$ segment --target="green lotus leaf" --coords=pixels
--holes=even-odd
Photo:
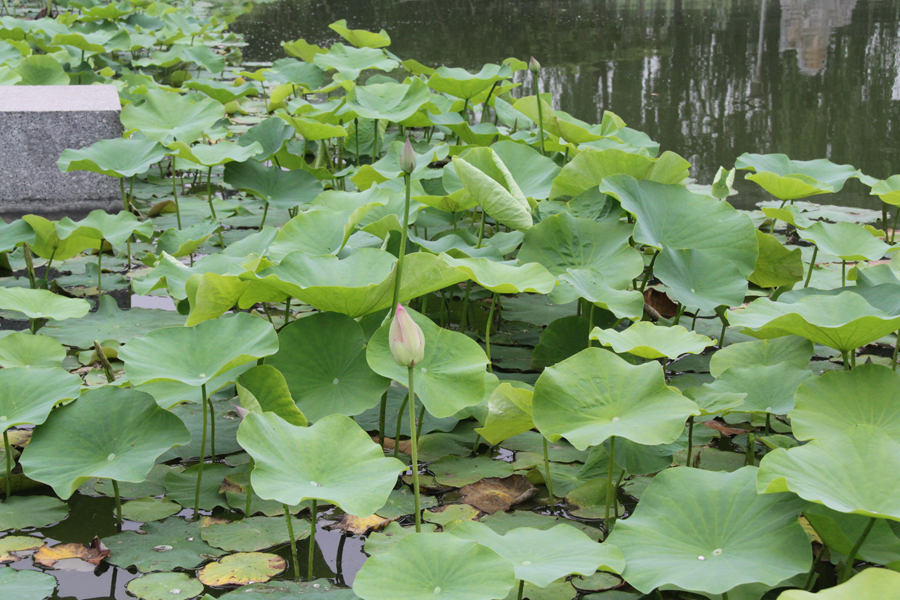
[[[336,71],[346,80],[356,80],[363,70],[374,69],[385,71],[391,71],[399,66],[399,62],[389,58],[382,50],[371,48],[355,48],[346,46],[340,43],[336,43],[330,47],[326,53],[315,55],[313,63],[323,69]]]
[[[244,162],[263,152],[261,144],[255,143],[245,147],[235,142],[222,141],[211,145],[203,144],[190,145],[181,141],[176,141],[169,144],[169,147],[179,159],[183,159],[207,168],[233,162]]]
[[[559,277],[560,282],[571,285],[573,293],[599,307],[609,311],[618,318],[626,318],[634,320],[640,319],[643,314],[644,298],[638,290],[618,290],[610,286],[602,273],[591,269],[568,269],[566,274]],[[560,288],[561,293],[565,288]]]
[[[69,85],[70,78],[58,60],[51,56],[47,55],[34,54],[23,58],[13,70],[22,79],[15,84],[18,85],[39,86],[52,85]]]
[[[786,337],[751,341],[732,344],[714,353],[709,364],[710,375],[717,378],[728,368],[737,367],[789,365],[797,369],[806,369],[814,353],[813,343],[799,336]]]
[[[804,510],[804,516],[820,537],[823,543],[827,545],[835,563],[844,561],[863,532],[872,521],[870,517],[837,512],[817,503]],[[875,564],[888,565],[900,561],[900,530],[893,521],[877,518],[856,555],[858,559]]]
[[[459,538],[474,541],[489,548],[510,562],[514,566],[516,578],[543,588],[551,584],[554,580],[572,574],[590,575],[601,567],[618,572],[624,569],[625,563],[619,550],[607,544],[598,544],[570,525],[560,524],[548,530],[535,529],[526,527],[514,529],[503,535],[496,533],[483,523],[475,522],[464,522],[450,530],[452,535]]]
[[[464,272],[481,286],[496,293],[509,294],[528,292],[543,294],[551,293],[556,284],[556,279],[545,267],[538,263],[529,263],[518,266],[513,263],[496,262],[485,258],[454,258],[447,254],[440,254],[441,258],[450,266],[457,268]]]
[[[600,444],[612,436],[624,437],[641,444],[650,445],[667,444],[675,441],[681,434],[688,416],[700,414],[696,404],[666,386],[664,374],[658,362],[634,366],[611,352],[597,348],[588,348],[572,357],[544,370],[535,385],[532,409],[535,425],[548,439],[555,440],[564,437],[580,450]]]
[[[104,544],[111,550],[111,556],[106,559],[109,563],[124,568],[134,566],[142,573],[158,571],[171,571],[176,568],[185,569],[193,569],[210,558],[220,556],[225,553],[210,546],[201,539],[202,530],[199,523],[185,520],[178,517],[173,517],[164,521],[145,523],[141,526],[142,532],[128,531],[103,539]]]
[[[134,499],[123,504],[122,509],[123,519],[140,522],[160,521],[175,515],[183,510],[181,505],[167,498],[161,498],[147,497]]]
[[[289,253],[298,252],[309,256],[336,255],[341,251],[361,219],[372,206],[366,204],[355,211],[322,209],[310,210],[300,213],[281,228],[269,250],[269,255],[272,260],[282,261]]]
[[[391,492],[387,502],[384,506],[375,512],[379,516],[388,519],[395,519],[407,515],[414,515],[415,511],[415,500],[413,490],[404,486]],[[426,496],[420,496],[420,508],[431,508],[437,505],[437,498]],[[395,529],[401,529],[405,534],[406,530],[402,530],[399,526]]]
[[[6,596],[18,600],[44,600],[53,594],[57,584],[56,578],[52,575],[38,571],[24,570],[18,570],[8,567],[0,569],[0,592]]]
[[[897,600],[900,596],[900,573],[888,570],[875,568],[867,568],[843,584],[814,593],[798,590],[788,590],[778,595],[778,600]]]
[[[735,161],[735,168],[742,170],[749,170],[755,172],[745,178],[757,183],[767,191],[780,200],[793,200],[819,194],[837,192],[841,190],[846,180],[856,175],[857,171],[852,165],[838,165],[826,159],[820,159],[808,161],[793,161],[783,154],[773,154],[765,155],[745,153]]]
[[[13,250],[18,246],[23,243],[34,245],[36,236],[35,232],[31,225],[23,219],[17,219],[10,223],[0,223],[0,252],[8,252]]]
[[[313,57],[309,57],[305,62],[287,58],[280,59],[274,62],[266,75],[266,80],[278,82],[289,85],[292,93],[307,91],[311,92],[321,87],[325,78],[325,71],[312,63]],[[328,52],[323,48],[321,53]]]
[[[322,186],[316,178],[305,170],[286,171],[276,166],[267,167],[256,161],[246,161],[244,162],[231,162],[225,166],[224,181],[236,189],[244,190],[264,200],[274,208],[281,209],[291,209],[313,201],[322,191]]]
[[[438,92],[444,93],[463,99],[470,99],[491,87],[494,83],[512,76],[512,71],[509,67],[486,63],[478,73],[471,73],[461,68],[440,67],[431,75],[428,81],[428,86]]]
[[[536,150],[524,144],[508,141],[503,141],[492,144],[491,148],[507,168],[525,197],[534,200],[544,200],[551,196],[551,188],[555,179],[560,172],[560,168],[548,157],[543,156]]]
[[[119,357],[125,364],[126,374],[133,385],[162,380],[172,380],[194,386],[205,385],[218,375],[238,366],[274,353],[278,350],[277,335],[269,323],[263,319],[244,313],[238,313],[230,317],[202,322],[193,327],[157,329],[140,338],[134,338],[119,350]],[[192,351],[185,353],[186,347]]]
[[[300,598],[307,600],[359,600],[351,590],[333,587],[332,581],[325,579],[316,579],[311,581],[298,583],[290,580],[283,579],[264,583],[256,583],[239,587],[220,596],[224,600],[252,600],[264,595],[267,600],[296,600]],[[200,599],[209,600],[212,597]]]
[[[36,215],[26,215],[21,218],[31,226],[35,234],[34,244],[31,249],[36,255],[46,259],[53,258],[58,261],[64,261],[72,258],[89,248],[95,249],[100,247],[99,240],[95,238],[80,236],[71,236],[63,241],[57,234],[56,223]]]
[[[533,390],[514,387],[511,383],[503,382],[491,394],[488,401],[488,414],[483,427],[474,430],[492,445],[497,445],[509,438],[533,429],[534,425],[531,413]]]
[[[112,177],[127,177],[146,172],[152,165],[161,161],[167,155],[167,151],[160,143],[146,139],[120,139],[103,139],[88,147],[77,150],[68,149],[64,150],[57,163],[61,172],[68,172],[81,170],[100,173]]]
[[[350,416],[357,415],[376,405],[390,382],[373,371],[366,360],[366,337],[361,326],[350,317],[337,313],[319,313],[291,323],[279,332],[279,351],[266,359],[266,367],[280,370],[295,402],[308,418],[315,421],[334,413]]]
[[[757,231],[757,240],[759,244],[759,253],[754,271],[748,278],[750,282],[765,288],[775,288],[803,280],[804,270],[800,247],[789,250],[777,240],[774,236]]]
[[[253,367],[239,376],[235,381],[236,389],[241,405],[244,409],[256,412],[273,412],[292,425],[307,426],[308,422],[306,417],[297,407],[292,397],[286,381],[281,372],[269,364],[264,364]],[[280,350],[284,349],[283,338],[279,338]]]
[[[660,586],[669,585],[705,594],[722,594],[741,584],[760,583],[773,586],[794,575],[807,572],[812,562],[809,540],[797,519],[806,503],[788,495],[757,495],[755,484],[757,471],[756,467],[746,467],[731,473],[704,471],[700,469],[682,468],[667,469],[658,474],[642,495],[637,510],[627,519],[619,522],[607,541],[622,550],[626,563],[623,575],[627,582],[645,594]]]
[[[0,530],[17,530],[27,528],[40,528],[48,526],[66,519],[69,509],[67,505],[55,497],[41,496],[13,496],[0,505]]]
[[[405,465],[395,458],[385,458],[382,450],[351,418],[341,415],[330,415],[321,419],[308,428],[291,425],[273,413],[249,413],[238,430],[238,442],[256,460],[251,479],[254,491],[262,498],[276,500],[289,505],[294,505],[308,499],[317,499],[336,504],[344,511],[358,516],[368,516],[383,506]]]
[[[779,207],[763,207],[762,211],[764,215],[772,219],[783,221],[792,225],[799,229],[805,229],[815,222],[806,216],[800,207],[791,204]]]
[[[216,273],[193,274],[185,283],[185,293],[189,302],[190,310],[185,325],[189,327],[204,321],[217,318],[234,307],[247,289],[250,282],[242,280],[235,276],[223,276]]]
[[[60,239],[65,239],[71,236],[80,237],[92,237],[96,239],[103,239],[115,246],[123,244],[133,235],[137,234],[146,239],[150,238],[153,234],[153,224],[149,221],[141,221],[132,213],[123,211],[113,215],[103,210],[94,210],[89,213],[87,217],[79,221],[72,221],[69,217],[65,217],[57,223],[57,231]]]
[[[531,369],[538,371],[558,363],[570,357],[587,348],[589,344],[590,323],[588,319],[574,315],[554,319],[541,333],[539,341],[532,354],[531,363]]]
[[[149,394],[115,387],[105,387],[100,389],[88,391],[74,402],[55,410],[41,427],[37,428],[20,461],[27,476],[37,481],[50,485],[61,498],[68,499],[82,483],[92,477],[139,483],[143,481],[159,456],[173,446],[184,445],[190,442],[190,435],[178,417],[160,408]],[[100,423],[116,424],[101,428]]]
[[[0,367],[7,368],[23,367],[36,368],[59,367],[66,356],[66,350],[56,341],[49,337],[42,335],[32,335],[25,333],[13,333],[0,339]]]
[[[381,532],[373,532],[367,537],[364,549],[369,556],[382,553],[393,548],[402,539],[415,533],[415,526],[402,527],[396,521],[392,521]],[[421,527],[423,533],[432,533],[436,531],[437,525],[430,523],[423,523]],[[422,501],[429,497],[423,496]]]
[[[177,258],[190,255],[197,251],[209,237],[219,229],[219,224],[210,218],[183,229],[170,228],[158,237],[156,244],[156,254],[164,252],[173,257]]]
[[[739,408],[740,412],[756,412],[785,415],[794,409],[794,396],[799,386],[816,376],[806,368],[799,368],[788,363],[768,366],[757,365],[744,367],[732,366],[721,373],[714,382],[705,384],[701,388],[700,394],[747,394]],[[697,402],[702,403],[698,397]]]
[[[246,82],[240,85],[235,85],[231,82],[218,81],[212,80],[194,80],[187,82],[183,87],[199,91],[224,105],[247,96],[254,96],[258,95],[258,90],[252,83]]]
[[[292,126],[295,131],[304,138],[309,141],[328,139],[336,137],[345,137],[349,134],[343,126],[324,123],[313,118],[299,117],[294,117],[280,110],[276,115],[287,123]]]
[[[453,157],[453,164],[461,183],[472,197],[481,205],[485,212],[499,223],[518,230],[529,229],[533,223],[528,202],[506,166],[495,152],[489,148],[477,148],[467,151],[464,156]]]
[[[142,600],[189,600],[198,596],[203,593],[204,587],[201,582],[184,573],[152,573],[129,581],[126,587],[129,593]]]
[[[617,353],[630,353],[643,358],[653,359],[665,357],[674,359],[686,353],[697,354],[702,353],[706,347],[713,345],[714,341],[705,336],[699,335],[679,325],[668,327],[657,326],[650,322],[640,321],[620,332],[614,329],[595,328],[590,334],[590,339],[599,341],[603,346],[609,346]]]
[[[766,298],[759,298],[745,308],[727,311],[728,322],[733,326],[743,327],[742,333],[761,339],[768,339],[792,335],[800,335],[815,343],[822,344],[840,351],[849,351],[872,342],[900,328],[900,316],[892,316],[870,305],[863,297],[851,291],[844,291],[834,296],[818,295],[805,296],[792,303],[772,301]]]
[[[900,441],[900,375],[885,366],[873,364],[862,364],[850,371],[830,371],[813,380],[807,381],[796,390],[795,407],[790,416],[793,434],[798,440],[827,439],[840,434],[857,425],[870,425],[879,429],[891,438]]]
[[[432,416],[440,418],[451,416],[464,408],[478,404],[482,401],[485,391],[484,375],[487,362],[484,352],[476,342],[461,333],[441,328],[425,316],[409,308],[410,315],[423,331],[425,342],[425,352],[423,360],[414,366],[415,393]],[[394,360],[389,345],[389,335],[390,323],[386,323],[375,332],[369,341],[366,353],[367,362],[374,372],[405,385],[409,384],[407,368],[399,366]]]
[[[282,119],[275,117],[270,117],[250,128],[238,138],[238,144],[251,146],[255,141],[259,143],[264,150],[253,158],[258,161],[265,161],[278,152],[284,147],[285,143],[293,138],[294,132],[291,126]]]
[[[432,600],[436,595],[449,600],[487,600],[505,598],[516,582],[512,564],[489,548],[473,541],[436,533],[409,534],[389,550],[371,557],[366,561],[354,580],[353,591],[364,600]]]
[[[166,490],[166,496],[184,506],[196,507],[196,494],[198,487],[198,478],[202,478],[199,483],[199,508],[203,510],[212,511],[218,508],[227,508],[227,498],[220,492],[225,478],[235,470],[222,463],[205,464],[205,466],[201,475],[198,463],[182,471],[178,470],[173,470],[166,473],[164,481]]]
[[[891,248],[860,225],[853,223],[826,223],[818,222],[805,229],[797,232],[802,239],[812,242],[823,252],[837,256],[844,260],[879,260]]]
[[[361,118],[382,120],[394,122],[401,122],[412,116],[424,105],[430,101],[430,93],[425,83],[420,78],[412,78],[409,84],[393,83],[374,83],[363,86],[356,86],[347,94],[347,101],[343,111],[353,113]]]
[[[252,517],[222,524],[212,524],[202,529],[201,538],[214,547],[228,551],[253,552],[289,542],[290,538],[285,519],[277,517]],[[291,517],[294,540],[299,541],[309,537],[311,529],[309,522]]]
[[[90,311],[90,304],[85,300],[62,297],[46,290],[22,288],[8,288],[0,287],[0,310],[15,311],[30,319],[49,319],[59,321],[73,318],[78,319],[85,316]]]
[[[169,255],[165,251],[161,252],[155,267],[143,278],[134,280],[132,286],[137,294],[145,295],[157,289],[166,289],[169,295],[174,299],[181,300],[187,297],[185,287],[188,280],[195,274],[215,273],[221,275],[237,276],[243,274],[249,270],[242,265],[249,260],[247,254],[240,253],[240,258],[231,256],[230,247],[221,253],[205,256],[191,267]]]
[[[896,206],[900,205],[900,175],[895,175],[884,180],[868,180],[865,178],[861,178],[863,182],[871,187],[871,195],[877,195],[882,202]]]
[[[346,40],[358,48],[364,47],[371,48],[382,48],[390,45],[391,41],[390,37],[386,31],[382,29],[380,33],[376,33],[364,30],[354,30],[348,29],[346,20],[342,19],[329,25],[329,28],[333,30]]]
[[[598,187],[604,179],[613,175],[626,174],[638,180],[644,179],[664,184],[678,184],[688,177],[690,165],[686,160],[672,152],[664,152],[658,159],[611,148],[599,151],[589,150],[580,153],[562,169],[554,181],[550,198],[573,198],[588,190]]]
[[[742,304],[748,289],[746,278],[735,264],[721,258],[714,251],[689,249],[679,250],[664,248],[659,254],[654,273],[668,288],[668,292],[671,297],[686,306],[698,307],[700,310],[713,311],[719,306],[736,306]]]
[[[123,107],[121,114],[122,123],[127,131],[139,131],[146,137],[166,145],[174,141],[189,143],[196,141],[220,119],[226,117],[222,104],[208,97],[196,102],[180,95],[160,90],[150,89],[145,97],[145,102],[139,106],[129,104]]]

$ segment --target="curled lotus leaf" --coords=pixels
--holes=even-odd
[[[780,200],[793,200],[819,194],[839,192],[848,179],[857,175],[857,171],[852,165],[838,165],[826,159],[820,159],[808,161],[796,161],[783,154],[770,154],[766,155],[745,153],[736,160],[735,169],[754,171],[746,178],[755,182]]]
[[[21,313],[30,319],[48,319],[60,321],[67,319],[78,319],[86,315],[90,309],[90,304],[85,300],[62,297],[46,290],[22,288],[8,288],[0,287],[0,310],[7,310]]]
[[[702,353],[706,347],[713,345],[714,341],[705,336],[694,333],[681,326],[664,327],[640,320],[621,332],[614,329],[594,328],[590,335],[590,339],[599,341],[602,345],[611,347],[617,353],[630,353],[643,358],[654,359],[665,357],[674,359],[686,353],[697,354]]]

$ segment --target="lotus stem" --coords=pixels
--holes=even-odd
[[[592,302],[590,302],[590,308],[587,310],[589,319],[589,326],[588,330],[589,332],[588,347],[593,347],[593,341],[590,337],[590,332],[592,332],[594,327],[593,322],[594,324],[594,312],[595,304]]]
[[[755,454],[754,450],[755,442],[755,437],[753,433],[749,433],[747,440],[747,445],[745,457],[745,466],[755,466]]]
[[[656,249],[649,265],[647,269],[639,291],[643,294],[646,288],[647,284],[649,280],[652,275],[655,262],[659,253]]]
[[[462,308],[462,312],[460,318],[460,331],[465,331],[467,327],[469,299],[472,285],[472,280],[467,280],[466,288]]]
[[[492,86],[489,91],[487,97],[483,103],[482,108],[482,112],[480,120],[480,123],[484,123],[488,114],[489,110],[489,101],[492,96],[494,91],[498,85],[500,81],[496,81]]]
[[[102,264],[103,244],[104,240],[101,236],[100,241],[100,246],[98,252],[98,269],[97,282],[98,292],[97,296],[100,297],[102,293]]]
[[[285,321],[284,326],[286,326],[290,321],[290,314],[291,316],[290,308],[292,297],[288,296],[286,301],[285,312],[285,318],[284,316]]]
[[[605,517],[604,522],[606,528],[606,539],[610,534],[614,526],[614,519],[610,521],[610,510],[613,502],[615,502],[615,497],[613,477],[615,464],[614,460],[615,454],[615,436],[610,436],[609,460],[606,495]]]
[[[477,455],[478,449],[479,446],[481,442],[481,438],[480,434],[476,433],[476,437],[475,437],[473,445],[472,456],[473,456]]]
[[[131,177],[129,188],[129,205],[134,212],[134,198],[133,191],[136,175],[136,174]],[[160,164],[161,178],[162,176],[162,169]]]
[[[379,445],[384,449],[385,429],[386,414],[387,396],[387,391],[382,396],[380,403],[379,416]]]
[[[818,249],[818,247],[814,245],[813,255],[810,263],[807,276],[803,286],[805,289],[809,285],[812,275],[813,270],[815,266]]]
[[[31,289],[35,289],[37,287],[32,254],[29,246],[26,242],[23,246],[23,253]]]
[[[866,539],[870,533],[876,521],[877,517],[872,517],[864,530],[852,548],[847,558],[847,560],[840,572],[837,583],[840,585],[846,582],[850,577],[852,573],[852,567],[858,553]]]
[[[250,517],[252,514],[252,505],[251,507],[253,491],[251,476],[254,466],[254,459],[250,456],[249,462],[249,466],[247,488],[245,511],[245,517]],[[298,574],[298,570],[296,557],[294,557],[294,565],[295,574]],[[285,507],[287,509],[286,504]]]
[[[397,306],[399,302],[402,273],[405,256],[408,233],[409,221],[409,213],[411,189],[411,178],[409,174],[404,174],[405,188],[405,201],[404,214],[399,251],[394,273],[394,283],[393,300],[390,312],[389,318],[393,318]]]
[[[897,368],[898,352],[900,349],[900,330],[897,333],[897,340],[892,358],[892,370],[896,372]]]
[[[693,454],[693,437],[694,419],[694,415],[688,416],[688,436],[687,455],[687,459],[686,466],[690,468],[693,467],[692,452]]]
[[[117,518],[117,528],[120,533],[122,530],[122,523],[123,519],[122,514],[122,508],[121,497],[118,484],[115,479],[111,479],[112,485],[114,492],[116,510]]]
[[[311,526],[308,550],[308,579],[312,582],[314,575],[314,557],[316,545],[315,541],[317,518],[317,500],[312,498],[310,507],[311,513]]]
[[[725,344],[725,337],[728,324],[723,312],[719,317],[722,322],[722,329],[720,334],[719,345],[719,349],[724,348]]]
[[[808,592],[811,590],[816,578],[816,570],[822,559],[826,548],[826,547],[823,543],[815,557],[812,566],[802,589]]]
[[[722,595],[722,600],[729,600],[727,592],[723,592]]]
[[[300,581],[300,577],[298,556],[291,515],[289,507],[287,504],[283,504],[283,508],[285,516],[291,549],[291,555],[292,567],[295,579],[298,583]]]
[[[110,363],[104,353],[99,341],[95,340],[94,343],[94,348],[101,366],[104,370],[107,382],[111,384],[116,380]]]
[[[678,303],[677,307],[676,314],[673,321],[673,326],[679,324],[682,315],[685,309],[685,305]]]
[[[894,220],[892,228],[891,237],[891,244],[895,243],[896,239],[896,232],[898,223],[898,219],[900,219],[900,207],[898,207],[895,212]]]
[[[542,436],[544,461],[544,470],[545,482],[549,493],[551,514],[555,512],[555,497],[553,491],[553,485],[550,470],[550,466],[548,442],[546,437]]]
[[[198,520],[200,515],[199,509],[203,467],[205,459],[205,451],[207,435],[207,399],[206,384],[202,384],[201,388],[202,398],[202,417],[203,421],[202,428],[201,444],[199,456],[197,482],[195,490],[195,496],[193,520]]]
[[[3,435],[6,463],[6,502],[11,498],[11,487],[12,463],[12,452],[8,437],[8,430],[4,430]]]
[[[771,413],[766,413],[765,431],[767,436],[772,434],[771,433]]]
[[[848,371],[851,370],[851,365],[848,351],[841,351],[842,357],[842,362],[844,370]],[[900,340],[897,341],[900,343]]]
[[[517,596],[517,600],[522,600],[523,598],[524,584],[524,580],[519,580]]]
[[[211,176],[212,166],[208,167],[207,188],[207,197],[211,215],[216,222],[219,222],[213,205],[213,201],[211,183]],[[217,232],[220,245],[224,250],[225,246],[221,230],[217,228]]]
[[[355,118],[354,121],[355,134],[356,150],[356,162],[357,170],[361,165],[361,158],[359,144],[359,122],[358,118]]]
[[[265,224],[269,207],[269,204],[266,200],[264,208],[264,212],[258,229],[262,230]]]
[[[407,394],[401,404],[400,408],[398,412],[396,429],[395,430],[394,445],[394,449],[393,454],[394,458],[398,458],[399,452],[399,441],[400,431],[402,423],[402,419],[404,411],[409,401],[409,394]]]
[[[374,119],[373,136],[373,142],[372,165],[377,161],[378,149],[378,119]]]
[[[210,433],[210,440],[211,456],[212,462],[216,462],[215,440],[216,436],[215,413],[214,406],[211,398],[207,398],[207,403],[209,407]]]
[[[488,371],[493,372],[492,365],[490,342],[491,327],[493,322],[493,317],[498,294],[495,291],[492,296],[488,319],[485,331],[486,347],[486,354],[488,361]]]
[[[413,482],[415,514],[416,533],[421,533],[420,491],[418,469],[417,440],[415,421],[415,402],[414,379],[414,367],[408,367],[409,391],[409,412],[411,441],[411,466]]]
[[[544,133],[542,109],[540,94],[540,81],[536,71],[533,75],[535,84],[539,121],[539,140],[541,155],[546,156],[544,141]]]
[[[173,159],[172,184],[174,201],[176,208],[176,215],[178,231],[182,229],[182,226],[180,213],[180,209],[177,191],[175,172],[174,165],[174,156]]]
[[[120,191],[122,198],[124,210],[127,212],[130,212],[130,208],[127,195],[126,197],[124,182],[124,177],[120,177]]]
[[[842,278],[842,286],[843,288],[846,284],[846,260],[842,260],[842,274],[841,272]]]
[[[416,420],[416,434],[417,438],[421,436],[422,428],[423,428],[424,420],[426,410],[424,403],[420,408],[418,416]]]

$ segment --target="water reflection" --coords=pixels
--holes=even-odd
[[[824,68],[831,39],[832,29],[850,24],[853,10],[856,6],[856,0],[781,0],[782,17],[780,30],[781,34],[779,46],[780,51],[796,50],[799,70],[803,75],[816,75]]]

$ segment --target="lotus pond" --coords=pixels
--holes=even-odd
[[[62,153],[61,171],[91,171],[119,179],[124,209],[52,221],[33,214],[0,225],[0,422],[3,430],[0,593],[6,598],[409,600],[559,599],[882,600],[900,594],[900,375],[896,374],[900,309],[900,259],[895,258],[900,175],[881,179],[851,165],[748,152],[705,177],[691,177],[691,163],[607,110],[592,124],[563,111],[542,84],[539,61],[508,58],[473,69],[427,64],[392,52],[390,33],[329,24],[339,42],[324,46],[294,38],[272,65],[249,69],[227,13],[175,2],[68,3],[0,17],[0,82],[11,84],[113,84],[120,91],[124,136]],[[847,184],[867,190],[864,209],[827,205]],[[752,210],[738,210],[737,174],[767,198]]]

